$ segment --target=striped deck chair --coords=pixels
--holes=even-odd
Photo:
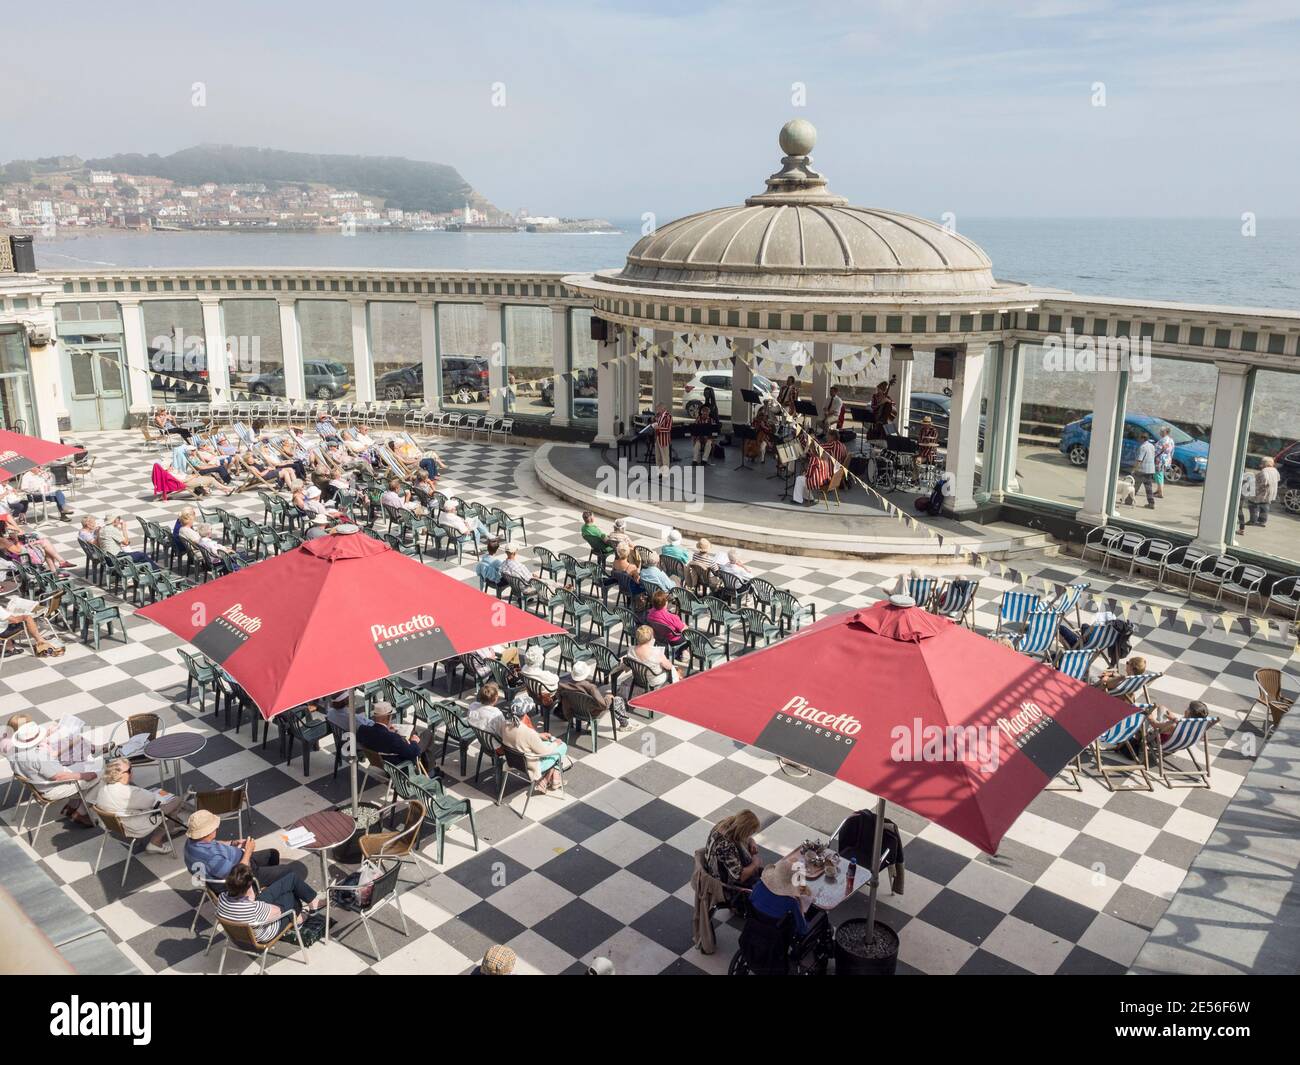
[[[1118,641],[1120,632],[1108,625],[1094,625],[1087,634],[1079,645],[1079,649],[1100,653],[1110,650]]]
[[[915,604],[920,607],[925,608],[929,605],[938,585],[938,579],[933,577],[909,577],[906,582],[906,589],[905,594],[912,598]]]
[[[979,581],[959,578],[948,582],[938,589],[930,606],[931,612],[960,624],[965,624],[970,628],[974,629],[974,608],[976,592],[979,585]]]
[[[1043,605],[1040,597],[1037,593],[1022,591],[1005,591],[999,607],[999,615],[994,635],[1001,635],[1004,624],[1008,623],[1023,628],[1031,612],[1041,610]]]
[[[1028,616],[1025,631],[1017,640],[1014,649],[1021,653],[1029,655],[1037,655],[1045,659],[1057,645],[1060,622],[1060,615],[1053,610],[1047,609],[1033,610]]]
[[[1092,745],[1095,767],[1108,790],[1154,790],[1148,771],[1147,723],[1149,712],[1154,710],[1154,705],[1144,704],[1095,739]],[[1130,743],[1140,745],[1141,761],[1133,763],[1108,763],[1103,760],[1103,753],[1116,750]],[[1122,785],[1116,782],[1135,777],[1141,782]]]
[[[1162,672],[1147,672],[1130,676],[1124,676],[1112,687],[1105,689],[1107,693],[1117,698],[1128,699],[1140,692],[1145,704],[1150,702],[1147,685],[1162,676]]]
[[[234,422],[233,428],[240,440],[245,445],[250,446],[257,442],[256,436],[246,424],[241,421]]]
[[[1061,652],[1055,660],[1055,669],[1069,676],[1084,683],[1089,682],[1089,672],[1091,664],[1097,653],[1093,651],[1084,649],[1073,649]]]
[[[1080,611],[1080,603],[1083,593],[1090,588],[1090,584],[1086,582],[1076,582],[1065,587],[1054,599],[1051,604],[1053,609],[1063,616],[1073,610],[1075,614],[1076,628],[1081,630],[1082,626]]]
[[[1220,720],[1215,717],[1199,718],[1181,718],[1171,733],[1154,741],[1157,754],[1157,773],[1167,788],[1175,786],[1170,777],[1183,782],[1181,786],[1210,788],[1210,754],[1208,744],[1208,731]],[[1193,768],[1187,769],[1166,763],[1171,755],[1186,751]],[[1195,749],[1198,744],[1202,747],[1204,762],[1203,768],[1195,756]]]
[[[392,475],[405,480],[410,476],[410,472],[396,457],[387,446],[377,446],[375,451],[379,458],[388,469]]]

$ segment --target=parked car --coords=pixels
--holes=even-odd
[[[1199,482],[1204,480],[1209,454],[1209,442],[1192,437],[1170,421],[1143,414],[1133,413],[1125,417],[1120,465],[1122,473],[1127,473],[1135,463],[1141,435],[1146,432],[1153,440],[1158,439],[1160,427],[1170,425],[1175,445],[1172,467],[1166,474],[1166,482],[1177,483],[1183,480]],[[1075,466],[1087,466],[1090,443],[1092,416],[1089,415],[1063,426],[1058,450]]]
[[[351,384],[349,371],[342,363],[331,361],[306,360],[303,364],[305,394],[309,397],[322,400],[335,399],[345,396]],[[253,375],[247,379],[246,387],[258,395],[286,395],[284,366],[266,373]]]
[[[1284,445],[1277,453],[1274,460],[1280,476],[1279,491],[1279,499],[1290,513],[1300,514],[1300,439]]]
[[[178,397],[195,393],[206,393],[208,388],[208,373],[205,353],[200,349],[176,355],[167,349],[149,348],[147,352],[150,368],[154,371],[152,390],[159,393],[174,392]]]
[[[486,401],[490,389],[488,363],[484,357],[444,356],[441,360],[444,401],[464,403]]]
[[[423,369],[421,364],[417,363],[386,372],[376,379],[376,396],[380,399],[391,401],[400,401],[413,398],[422,399],[424,394]]]
[[[929,416],[939,433],[939,446],[947,447],[949,433],[951,397],[942,393],[914,392],[910,396],[909,411],[909,420],[913,437],[919,433],[919,427],[924,417]],[[987,416],[981,413],[979,425],[979,446],[983,448]]]
[[[695,417],[702,402],[705,387],[712,388],[720,419],[730,419],[732,408],[732,370],[712,370],[695,374],[684,388],[685,401],[684,408],[686,415],[691,418]],[[772,381],[758,374],[752,374],[752,389],[764,395],[776,394],[777,388]]]

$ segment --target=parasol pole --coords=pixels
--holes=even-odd
[[[356,689],[353,685],[349,688],[348,701],[348,721],[350,745],[349,754],[349,769],[351,792],[351,813],[354,818],[359,814],[357,760],[356,758],[357,729],[355,703]]]
[[[880,874],[879,870],[882,849],[885,818],[885,798],[878,798],[875,814],[875,822],[872,851],[869,903],[867,918],[868,927],[867,934],[869,943],[874,939],[874,930]]]

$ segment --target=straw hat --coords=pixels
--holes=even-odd
[[[487,949],[483,957],[480,968],[481,974],[488,975],[509,975],[513,973],[517,959],[517,954],[511,948],[501,945],[493,945]]]
[[[932,419],[928,414],[922,418],[922,424],[927,425],[933,424]]]
[[[191,839],[200,839],[212,833],[218,829],[221,822],[219,816],[211,811],[199,810],[189,816],[186,823],[187,836]]]
[[[14,734],[13,743],[16,749],[27,749],[35,746],[43,739],[44,730],[43,726],[33,721],[29,721],[18,728]]]
[[[572,666],[571,675],[574,681],[580,682],[589,680],[593,674],[594,670],[593,663],[588,660],[576,660]]]
[[[370,713],[371,719],[388,718],[394,714],[394,707],[389,701],[379,700],[374,703]]]
[[[312,525],[328,525],[330,521],[329,517],[324,514],[316,514],[312,520]]]
[[[786,897],[801,898],[801,891],[799,886],[794,883],[793,865],[785,861],[781,861],[765,868],[761,876],[762,883],[775,895]]]
[[[304,494],[306,498],[319,498],[321,494],[321,489],[315,485],[310,485],[305,490]]]

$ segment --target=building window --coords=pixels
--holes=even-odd
[[[1075,369],[1067,360],[1063,365],[1051,349],[1039,344],[1022,343],[1018,351],[1023,373],[1021,387],[1015,399],[1009,430],[1015,433],[1012,468],[1005,474],[1008,490],[1016,494],[1044,500],[1077,510],[1084,506],[1086,478],[1092,440],[1095,372]]]
[[[590,324],[593,316],[591,310],[584,308],[573,308],[568,316],[571,339],[571,359],[569,385],[571,392],[571,418],[574,424],[595,425],[597,420],[597,377],[598,345],[590,336]]]
[[[507,415],[549,421],[554,409],[554,372],[552,314],[549,307],[507,305],[504,310],[503,330],[506,388],[502,409]]]
[[[210,402],[206,342],[201,304],[195,299],[181,300],[148,300],[141,303],[151,387],[151,399],[154,404],[163,405],[174,402]]]
[[[375,382],[375,396],[378,400],[418,404],[424,397],[420,318],[418,305],[408,302],[388,302],[376,301],[368,304],[368,323]]]
[[[232,401],[243,401],[253,397],[286,395],[284,358],[278,301],[270,299],[232,299],[221,302],[222,328]]]
[[[489,352],[484,329],[484,310],[481,304],[442,303],[437,305],[438,321],[438,341],[443,407],[456,410],[483,412],[487,411],[489,392]]]
[[[302,358],[304,394],[309,399],[355,402],[357,398],[352,329],[351,305],[345,301],[312,299],[297,302],[297,312]]]
[[[1246,441],[1246,454],[1238,469],[1237,483],[1238,509],[1230,518],[1228,541],[1236,552],[1247,552],[1282,558],[1293,565],[1300,562],[1300,392],[1300,375],[1260,369],[1255,373]],[[1249,503],[1260,483],[1259,472],[1265,457],[1271,457],[1278,474],[1277,497],[1266,508],[1258,504],[1252,516]],[[1237,522],[1248,522],[1253,518],[1264,517],[1265,525],[1246,524],[1243,529]],[[1249,478],[1250,493],[1244,492],[1243,474]]]
[[[39,435],[39,426],[32,402],[30,375],[30,363],[25,333],[21,328],[0,333],[0,426],[7,430],[33,435]]]

